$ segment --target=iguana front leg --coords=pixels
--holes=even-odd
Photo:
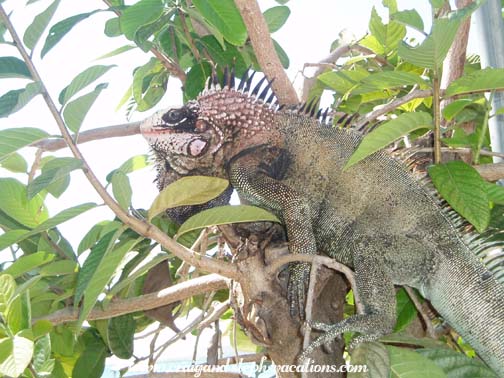
[[[238,193],[255,204],[274,210],[280,214],[286,228],[289,242],[289,252],[295,254],[316,254],[316,243],[311,223],[309,202],[301,194],[291,187],[270,176],[272,171],[264,162],[264,156],[257,157],[251,154],[234,160],[230,165],[228,170],[231,183]],[[295,316],[299,312],[300,319],[304,319],[305,293],[309,281],[310,263],[294,263],[289,267],[290,273],[288,287],[288,299],[291,315]]]
[[[386,246],[381,241],[380,234],[372,237],[361,237],[358,243],[353,246],[353,258],[355,273],[356,290],[360,301],[363,306],[363,314],[354,315],[336,324],[315,323],[309,324],[313,328],[326,332],[314,341],[305,349],[300,357],[301,361],[312,353],[316,348],[349,331],[357,332],[361,334],[352,340],[351,347],[361,342],[372,341],[392,332],[396,321],[396,304],[394,286],[386,267],[386,263],[383,258]]]

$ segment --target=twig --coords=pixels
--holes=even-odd
[[[290,80],[284,70],[274,47],[268,28],[267,24],[256,0],[235,0],[235,3],[242,17],[247,29],[250,40],[258,62],[265,74],[270,80],[275,79],[272,85],[275,92],[281,104],[297,104],[299,100]]]
[[[159,291],[132,298],[121,300],[119,299],[111,303],[106,310],[95,308],[90,313],[87,320],[107,319],[113,317],[139,311],[147,310],[163,306],[186,298],[194,295],[217,290],[228,288],[228,280],[216,274],[210,274],[177,284]],[[77,321],[79,314],[78,308],[68,307],[50,314],[33,320],[35,322],[39,320],[46,320],[50,321],[55,325],[68,322]]]
[[[268,360],[267,356],[263,353],[252,353],[254,354],[250,354],[242,355],[238,356],[238,360],[236,359],[237,357],[235,356],[221,358],[217,361],[217,365],[225,365],[236,364],[239,362],[247,363],[250,362],[254,362],[258,363],[262,361]]]
[[[463,147],[458,148],[442,147],[442,152],[462,154],[472,154],[472,151],[473,152],[471,148],[461,148]],[[493,151],[481,150],[479,155],[488,156],[493,156],[500,157],[504,158],[504,153],[494,152]],[[431,152],[434,150],[433,149],[429,147],[425,147],[423,148],[413,148],[413,154],[420,153],[426,153]]]
[[[202,307],[202,311],[199,316],[184,329],[173,337],[160,347],[156,349],[157,354],[154,358],[154,361],[157,361],[167,348],[174,343],[189,333],[195,330],[200,330],[200,324],[209,317],[204,315],[210,304],[214,294],[213,291],[210,296],[206,300]]]
[[[434,163],[438,165],[441,161],[441,103],[439,70],[436,66],[433,73],[433,97],[432,101],[433,113],[434,139]]]
[[[154,351],[156,346],[156,342],[159,336],[161,331],[165,328],[162,324],[160,324],[149,345],[150,352],[149,356],[148,365],[149,372],[153,372],[155,363],[153,359]]]
[[[312,320],[313,307],[315,299],[315,289],[319,270],[321,266],[319,261],[314,260],[311,267],[309,284],[306,301],[305,314],[306,323],[310,323]],[[303,351],[310,345],[311,341],[311,327],[303,327]],[[306,378],[309,372],[303,371],[301,375],[302,378]]]
[[[221,303],[213,308],[212,312],[201,322],[200,323],[197,328],[198,330],[203,329],[207,327],[212,323],[218,319],[229,309],[230,305],[229,301],[228,301]]]
[[[388,64],[386,59],[377,55],[372,50],[354,43],[346,44],[339,47],[332,51],[328,56],[317,63],[305,63],[303,69],[303,74],[306,67],[319,67],[311,77],[305,77],[302,90],[301,99],[303,102],[307,101],[310,92],[319,75],[323,73],[328,68],[333,68],[339,59],[352,51],[357,51],[369,55],[374,55],[374,58],[382,65]]]
[[[493,163],[487,164],[473,165],[473,168],[476,169],[483,179],[493,182],[504,178],[504,163],[503,162],[499,163]],[[443,152],[449,153],[466,154],[472,154],[473,152],[471,148],[447,148],[445,147],[440,149]],[[504,153],[493,152],[491,151],[481,150],[479,155],[490,156],[504,157]],[[433,152],[433,148],[413,148],[414,151],[413,154],[429,152]]]
[[[402,97],[396,99],[387,104],[385,104],[379,108],[369,113],[354,126],[358,129],[370,122],[381,116],[414,99],[421,98],[431,97],[433,92],[430,90],[415,90]]]
[[[212,259],[205,256],[200,256],[187,248],[177,243],[158,228],[144,220],[140,220],[130,215],[124,210],[120,206],[100,182],[86,161],[84,157],[72,139],[63,119],[36,69],[21,40],[13,26],[2,5],[0,3],[0,20],[4,24],[11,35],[34,81],[40,83],[41,93],[65,141],[71,150],[74,157],[82,161],[82,169],[88,180],[105,203],[123,223],[138,233],[146,237],[154,240],[178,257],[183,260],[189,261],[194,266],[208,272],[217,273],[239,280],[240,276],[236,267],[228,263]]]
[[[423,321],[427,331],[427,333],[430,337],[435,338],[436,338],[436,333],[429,317],[425,312],[421,303],[418,297],[411,287],[405,286],[404,287],[404,288],[420,315]]]

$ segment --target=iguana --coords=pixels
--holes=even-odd
[[[353,268],[359,297],[365,313],[352,316],[334,325],[316,325],[327,332],[310,345],[309,350],[347,331],[359,332],[353,343],[373,340],[392,332],[396,318],[394,285],[407,285],[417,289],[499,375],[504,377],[504,288],[474,253],[483,247],[472,242],[459,227],[456,215],[444,206],[427,185],[412,175],[404,163],[384,152],[377,152],[348,169],[343,168],[363,137],[353,129],[331,127],[313,104],[294,108],[277,106],[274,95],[268,97],[272,83],[264,78],[252,89],[252,76],[246,73],[236,87],[234,74],[226,73],[221,85],[214,74],[209,86],[197,98],[180,107],[159,111],[141,123],[141,132],[151,146],[158,163],[159,177],[197,175],[215,176],[228,179],[243,200],[276,213],[285,225],[291,253],[311,254],[323,253]],[[291,268],[288,293],[292,313],[303,312],[305,289],[309,279],[309,264],[298,263]],[[219,201],[225,201],[230,197],[227,192]]]

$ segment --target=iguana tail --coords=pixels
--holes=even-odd
[[[475,349],[478,354],[500,377],[504,377],[504,287],[469,250],[464,250],[460,253],[454,253],[451,257],[443,256],[436,267],[436,272],[430,280],[426,294],[433,305],[455,330]]]

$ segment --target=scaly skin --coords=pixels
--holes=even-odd
[[[198,174],[227,178],[243,200],[274,212],[283,220],[287,231],[290,252],[307,254],[324,253],[354,269],[358,293],[364,308],[364,314],[352,316],[335,325],[314,324],[326,332],[303,353],[308,354],[317,346],[347,331],[361,332],[354,342],[374,340],[392,331],[396,317],[394,285],[407,285],[418,289],[479,354],[500,376],[504,376],[504,288],[479,261],[448,214],[428,188],[409,173],[405,165],[383,152],[376,153],[345,171],[341,170],[362,138],[357,132],[328,127],[302,111],[281,110],[264,102],[246,88],[244,93],[229,85],[223,88],[213,87],[182,108],[162,111],[142,123],[141,129],[160,161],[165,161],[181,176]],[[307,264],[297,264],[290,269],[289,298],[292,312],[302,314],[309,269]]]

